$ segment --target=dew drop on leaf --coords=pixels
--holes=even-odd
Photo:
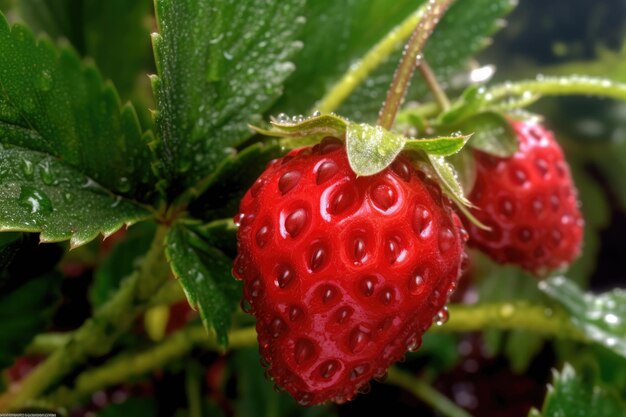
[[[29,209],[31,214],[49,214],[53,209],[52,203],[48,196],[42,191],[29,186],[23,186],[19,198],[20,205]]]

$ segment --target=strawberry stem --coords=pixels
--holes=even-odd
[[[317,110],[324,114],[335,111],[356,88],[395,51],[397,46],[406,40],[411,34],[422,19],[427,5],[422,5],[402,22],[396,26],[381,40],[370,49],[364,56],[351,66],[349,70],[330,89],[316,105],[313,110]]]
[[[168,269],[163,254],[164,241],[168,228],[161,225],[157,230],[151,246],[139,268],[127,278],[113,297],[96,312],[94,316],[73,333],[63,346],[55,351],[31,373],[23,379],[18,389],[7,393],[0,400],[0,409],[20,409],[39,396],[93,356],[101,356],[108,352],[119,337],[132,326],[136,317],[148,306],[153,295],[168,279]]]
[[[425,59],[423,59],[417,67],[430,90],[441,111],[447,111],[450,107],[450,102],[446,94],[437,79],[432,69],[428,64]]]
[[[404,50],[403,55],[388,91],[387,97],[379,113],[378,125],[386,129],[391,129],[399,109],[403,101],[409,86],[412,77],[418,62],[422,60],[421,53],[428,39],[443,15],[453,0],[429,0],[425,14],[418,24]]]
[[[552,77],[539,75],[536,80],[532,80],[516,82],[508,82],[493,87],[485,91],[484,96],[485,106],[497,106],[511,108],[512,103],[516,108],[526,106],[533,103],[543,96],[584,95],[626,100],[626,84],[607,79],[583,76],[559,77]]]

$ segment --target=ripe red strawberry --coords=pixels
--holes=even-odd
[[[511,122],[519,141],[519,150],[511,158],[498,158],[475,150],[478,177],[469,198],[478,208],[471,211],[481,222],[491,227],[492,231],[485,231],[466,221],[471,243],[498,262],[516,264],[538,275],[550,270],[568,265],[580,252],[583,230],[583,220],[578,207],[577,194],[561,149],[551,133],[539,125],[526,122]]]
[[[328,400],[343,402],[353,398],[359,388],[364,389],[372,377],[383,375],[390,364],[402,358],[407,350],[415,350],[421,345],[421,337],[444,307],[450,292],[455,287],[463,257],[465,232],[460,221],[443,200],[438,186],[419,175],[402,156],[391,167],[374,176],[357,178],[349,165],[343,143],[335,138],[326,138],[320,145],[295,151],[273,162],[244,196],[237,219],[239,250],[234,269],[235,276],[244,281],[244,307],[256,316],[260,352],[271,378],[304,405],[314,405]]]

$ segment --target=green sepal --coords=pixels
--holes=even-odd
[[[297,116],[290,118],[284,114],[281,114],[275,118],[271,118],[269,128],[258,127],[250,125],[251,129],[260,134],[271,137],[286,138],[313,137],[333,136],[338,137],[343,137],[346,131],[349,121],[340,116],[333,114],[316,115],[306,118],[302,116]]]

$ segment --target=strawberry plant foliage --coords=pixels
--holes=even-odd
[[[350,400],[403,355],[418,348],[424,331],[449,319],[446,306],[463,270],[484,280],[468,284],[467,297],[478,296],[478,304],[449,307],[460,315],[438,331],[480,330],[491,350],[508,356],[513,371],[523,371],[552,336],[568,339],[554,350],[562,364],[584,349],[590,361],[625,360],[623,290],[591,296],[561,277],[537,283],[520,269],[543,273],[554,267],[567,267],[579,250],[582,225],[573,184],[559,142],[534,131],[533,138],[552,149],[517,167],[527,139],[515,127],[527,123],[527,115],[507,113],[549,95],[590,93],[616,99],[626,99],[626,86],[585,77],[551,78],[494,86],[468,86],[467,60],[485,44],[515,3],[510,0],[353,1],[309,0],[155,0],[153,16],[148,1],[61,0],[52,2],[22,0],[6,16],[29,23],[35,33],[52,38],[36,39],[29,29],[0,17],[0,229],[0,287],[0,369],[27,351],[47,356],[36,369],[0,397],[0,412],[38,405],[73,408],[100,389],[129,387],[129,377],[140,379],[151,391],[156,369],[160,385],[174,373],[185,373],[187,401],[171,414],[195,416],[209,409],[219,415],[226,397],[199,398],[205,387],[211,395],[239,387],[238,399],[227,407],[242,414],[333,415],[335,405],[303,410],[298,406]],[[623,407],[603,385],[592,389],[580,361],[558,373],[541,415],[545,417],[594,406],[600,415],[623,415]],[[467,414],[407,370],[433,375],[463,359],[454,336],[433,334],[431,350],[422,352],[428,371],[415,361],[389,373],[393,384],[410,390],[444,415]],[[598,230],[608,223],[610,200],[584,169],[589,159],[577,156],[571,174],[582,186],[583,213],[589,217],[586,253],[571,272],[577,282],[585,283],[600,248]],[[94,316],[73,332],[42,334],[59,299],[60,273],[91,277],[90,300]],[[163,405],[157,395],[154,401],[131,400],[99,411],[99,415],[151,412]],[[263,377],[258,355],[248,348],[220,359],[201,350],[253,347],[257,344],[268,378],[295,397],[275,394]],[[505,268],[486,262],[472,269],[464,246],[468,238],[497,260],[516,264]],[[413,41],[434,32],[418,60],[414,59],[424,42],[411,41],[397,77],[393,72],[403,43],[418,22]],[[405,98],[422,102],[407,104],[393,124],[403,91],[417,61],[422,72]],[[81,245],[135,222],[141,223],[115,235],[113,249],[99,242]],[[466,89],[460,98],[449,100],[435,78],[441,78],[448,90]],[[600,167],[620,184],[619,162]],[[370,125],[394,76],[378,126]],[[171,307],[185,296],[196,313]],[[62,261],[62,245],[50,243],[69,239],[72,250]],[[562,178],[541,189],[538,177]],[[490,165],[503,165],[503,172],[484,174]],[[153,53],[156,75],[146,75]],[[145,332],[135,331],[137,322],[150,323]],[[151,52],[146,30],[154,26]],[[256,318],[236,313],[243,294],[242,309]],[[3,12],[16,2],[0,1]]]
[[[142,136],[134,111],[130,106],[121,107],[114,89],[103,82],[94,67],[83,66],[72,51],[65,48],[57,51],[47,40],[36,41],[27,29],[18,25],[11,27],[0,15],[0,52],[3,57],[0,67],[2,88],[0,92],[0,153],[2,206],[0,210],[0,229],[42,232],[41,239],[47,241],[72,240],[74,246],[90,240],[100,233],[111,233],[123,225],[146,217],[148,213],[137,201],[147,201],[151,198],[149,156],[146,138]]]
[[[626,417],[626,409],[618,394],[609,388],[601,385],[596,385],[583,375],[578,374],[572,366],[566,363],[561,372],[553,372],[553,381],[548,390],[548,394],[545,400],[541,412],[535,409],[530,412],[529,417],[550,417],[573,416],[616,417]]]
[[[220,343],[227,344],[227,332],[230,327],[231,316],[237,305],[240,295],[240,285],[231,278],[230,274],[232,261],[220,251],[207,244],[201,230],[180,224],[171,229],[166,241],[166,253],[174,274],[179,280],[191,305],[198,310],[206,327],[214,329]]]
[[[159,33],[153,36],[154,49],[158,75],[152,78],[154,91],[158,109],[155,120],[159,139],[156,145],[159,172],[164,178],[170,194],[176,193],[176,188],[188,188],[211,174],[228,153],[252,135],[247,125],[253,118],[259,118],[281,94],[283,82],[295,67],[289,60],[302,46],[296,37],[303,20],[299,18],[304,0],[255,2],[223,1],[182,1],[156,0],[156,11]]]

